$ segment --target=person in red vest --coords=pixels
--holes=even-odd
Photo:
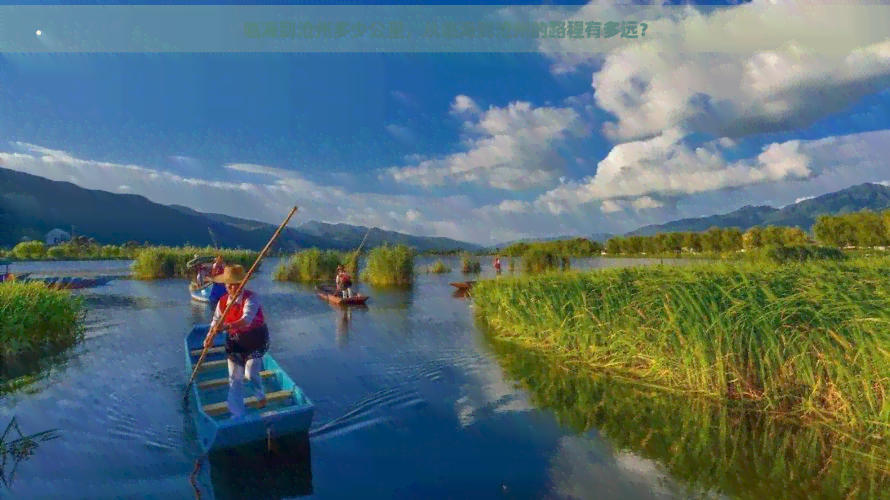
[[[496,256],[495,260],[494,261],[494,267],[497,274],[501,273],[501,262],[499,256]]]
[[[229,379],[229,391],[227,403],[230,412],[234,418],[241,418],[246,412],[243,389],[245,376],[247,380],[254,388],[254,394],[258,402],[257,408],[263,408],[267,404],[261,376],[263,357],[269,347],[269,332],[260,302],[255,293],[244,289],[238,297],[233,297],[245,277],[245,271],[241,265],[225,266],[223,273],[211,279],[226,286],[226,294],[221,297],[217,305],[211,325],[211,331],[216,324],[223,322],[222,328],[226,331],[225,351],[227,355]],[[205,349],[212,347],[213,340],[209,333],[204,342]],[[224,319],[222,315],[230,300],[234,302]]]
[[[337,276],[336,280],[337,290],[343,298],[351,298],[351,293],[352,281],[344,266],[339,266],[337,272]]]

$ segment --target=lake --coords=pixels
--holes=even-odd
[[[683,432],[663,429],[705,420],[675,418],[690,411],[684,401],[640,406],[638,396],[608,395],[611,419],[585,420],[574,406],[602,392],[589,386],[551,395],[562,382],[553,378],[548,361],[528,361],[491,342],[474,320],[468,299],[453,297],[449,282],[465,279],[457,272],[447,275],[420,274],[411,290],[379,290],[359,285],[356,289],[371,296],[367,309],[340,310],[318,299],[310,287],[271,282],[272,258],[250,286],[261,295],[272,335],[271,353],[317,405],[307,451],[297,446],[306,474],[286,473],[256,482],[263,491],[244,492],[251,484],[239,467],[201,466],[196,489],[189,480],[200,454],[181,401],[186,380],[181,342],[193,323],[208,322],[212,311],[191,302],[184,280],[148,282],[120,279],[98,289],[77,291],[89,304],[86,339],[73,349],[40,362],[37,381],[1,399],[0,426],[15,416],[25,434],[58,428],[61,437],[42,444],[29,459],[20,463],[2,498],[106,499],[271,498],[354,499],[593,499],[610,500],[699,498],[703,491],[728,494],[711,498],[759,498],[700,478],[745,465],[726,454],[705,454],[694,481],[671,464],[672,453],[656,453],[615,431],[626,417],[629,433],[646,436],[646,425],[677,440],[671,444],[677,456],[690,455]],[[767,485],[757,491],[775,493],[763,498],[798,498],[783,484],[794,480],[794,470],[781,473],[752,466],[742,482]],[[65,273],[86,269],[101,274],[124,268],[128,263],[13,263],[13,272]],[[644,260],[593,259],[574,263],[579,268],[651,263]],[[737,443],[762,442],[759,428],[734,435]],[[492,274],[489,260],[483,260],[486,275]],[[457,269],[459,258],[444,259]],[[437,259],[418,259],[419,267]],[[590,423],[610,428],[605,434]]]

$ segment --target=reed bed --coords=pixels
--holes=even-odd
[[[482,268],[481,263],[478,258],[475,257],[468,254],[464,254],[461,259],[461,272],[464,274],[476,274],[481,273]]]
[[[414,274],[414,251],[409,247],[402,245],[394,246],[384,245],[375,248],[369,252],[366,266],[361,275],[367,283],[377,286],[405,286],[413,284]]]
[[[451,273],[452,269],[448,266],[441,260],[438,260],[427,268],[427,272],[431,274],[444,274]]]
[[[152,247],[139,250],[132,265],[133,276],[137,279],[146,280],[176,278],[191,278],[188,267],[188,262],[193,259],[196,254],[203,256],[212,256],[221,255],[227,265],[242,265],[247,271],[254,263],[260,252],[245,250],[222,249],[218,250],[212,247],[199,248],[195,247]]]
[[[21,283],[11,282],[0,285],[0,365],[21,354],[37,352],[45,348],[69,345],[80,339],[83,333],[82,321],[85,310],[83,300],[65,291],[51,290],[41,283]]]
[[[557,270],[567,270],[570,266],[570,260],[568,256],[560,255],[553,251],[535,247],[523,254],[522,261],[525,272],[530,273],[539,273]]]
[[[746,401],[760,409],[809,421],[828,421],[855,428],[880,427],[884,433],[890,414],[890,270],[889,258],[833,263],[803,263],[780,266],[761,263],[714,264],[681,268],[630,268],[517,277],[476,283],[474,290],[476,313],[498,332],[498,336],[578,359],[592,369],[607,371],[663,387],[711,398]]]
[[[548,355],[510,342],[498,341],[489,337],[489,341],[506,376],[527,389],[536,406],[552,410],[559,421],[583,436],[592,428],[604,436],[613,448],[656,461],[680,487],[678,498],[715,498],[714,492],[736,500],[793,499],[832,500],[845,498],[876,500],[884,498],[890,486],[890,451],[885,438],[861,440],[820,426],[801,426],[747,410],[741,405],[717,405],[631,383],[623,383],[612,377],[593,374],[578,362]]]
[[[323,251],[315,248],[297,252],[277,267],[273,274],[273,280],[303,283],[310,283],[335,280],[338,266],[344,265],[354,281],[357,276],[358,260],[356,252]]]
[[[37,241],[22,242],[7,252],[0,251],[0,257],[22,261],[48,261],[107,260],[128,260],[133,259],[139,250],[133,246],[105,245],[92,243],[69,242],[48,247],[43,242]]]

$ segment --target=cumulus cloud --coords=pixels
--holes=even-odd
[[[560,142],[570,137],[581,137],[587,134],[585,123],[572,108],[534,107],[529,102],[515,102],[504,108],[493,107],[477,116],[475,122],[469,122],[467,128],[471,135],[464,141],[467,151],[438,158],[424,160],[412,166],[392,168],[388,173],[398,182],[426,187],[441,186],[450,183],[474,183],[507,190],[519,190],[548,185],[560,176],[556,173],[565,163],[557,149]],[[473,103],[456,99],[455,104],[466,110]]]
[[[839,190],[863,182],[884,179],[890,171],[884,160],[890,152],[890,131],[885,130],[809,141],[799,140],[770,144],[757,157],[730,162],[725,159],[726,143],[720,140],[695,146],[680,132],[675,131],[647,140],[621,144],[615,147],[600,164],[594,176],[559,186],[542,195],[534,202],[535,206],[548,208],[554,214],[580,210],[586,204],[599,202],[602,213],[611,213],[631,207],[638,210],[657,208],[663,204],[658,198],[677,198],[700,195],[699,200],[710,199],[708,203],[698,205],[703,215],[724,211],[726,195],[720,191],[729,188],[743,189],[752,196],[754,203],[761,204],[767,199],[785,205],[797,199],[815,196]]]
[[[593,74],[596,106],[615,115],[616,121],[604,124],[603,133],[617,142],[649,138],[676,127],[732,138],[763,132],[789,130],[806,126],[890,85],[890,43],[888,39],[890,12],[879,7],[849,3],[833,5],[814,5],[810,2],[755,1],[702,14],[689,7],[634,7],[638,19],[647,19],[649,37],[632,41],[612,42],[598,40],[604,49],[601,68]],[[578,51],[585,46],[590,51],[589,42],[565,39],[542,41],[541,51],[564,65],[576,65],[584,56]],[[608,3],[599,2],[578,10],[572,19],[593,19],[617,8]]]
[[[457,95],[455,98],[451,106],[451,111],[456,114],[465,113],[479,113],[481,110],[474,100],[465,95]]]

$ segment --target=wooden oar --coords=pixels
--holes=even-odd
[[[244,279],[233,296],[234,297],[239,297],[248,281],[258,267],[260,262],[271,248],[275,241],[290,221],[293,216],[297,211],[299,207],[294,207],[285,220],[278,228],[272,236],[270,240],[260,253],[254,263],[246,274]],[[199,370],[201,365],[204,361],[209,349],[205,346],[194,368],[186,388],[184,399],[188,399],[190,389]],[[213,340],[215,338],[224,322],[225,321],[221,320],[216,323],[208,334]],[[234,300],[229,300],[225,309],[220,317],[225,318],[230,309],[234,305]]]

